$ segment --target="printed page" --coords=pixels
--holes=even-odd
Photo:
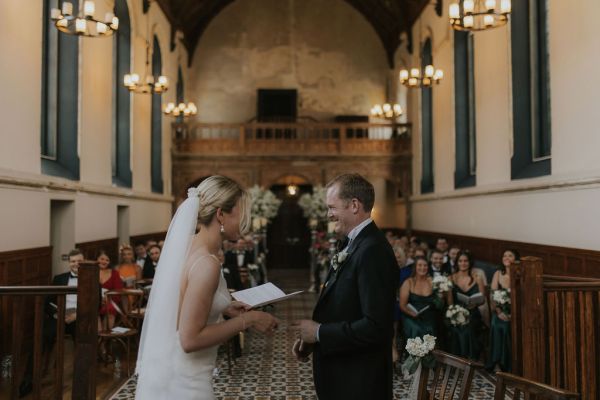
[[[253,308],[259,307],[286,299],[303,292],[301,291],[295,292],[287,295],[280,289],[269,281],[268,283],[251,288],[232,293],[232,296],[235,300],[240,301],[249,305]]]

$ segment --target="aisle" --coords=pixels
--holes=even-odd
[[[290,326],[293,320],[310,317],[317,295],[313,293],[305,293],[277,305],[273,312],[281,321],[280,327],[272,337],[267,337],[251,332],[245,335],[245,346],[242,357],[238,358],[231,375],[228,370],[225,354],[220,352],[218,362],[219,372],[214,381],[215,392],[218,400],[293,400],[316,399],[312,378],[312,363],[298,363],[291,353],[291,348],[296,336],[294,331]],[[271,271],[270,279],[286,292],[307,289],[306,271],[289,270]],[[493,386],[477,374],[473,382],[472,399],[493,399]],[[131,378],[112,399],[134,399],[135,380]],[[394,399],[406,399],[408,382],[397,376],[394,381]]]

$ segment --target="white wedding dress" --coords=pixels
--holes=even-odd
[[[192,241],[195,231],[199,205],[197,194],[190,190],[188,199],[180,205],[171,223],[156,271],[144,319],[136,367],[137,379],[136,400],[215,400],[212,382],[212,375],[217,355],[218,345],[195,352],[185,353],[182,348],[177,328],[182,274],[190,251]],[[208,318],[207,325],[219,323],[222,317],[222,312],[230,305],[231,299],[224,277],[221,272]],[[198,258],[190,268],[203,267]]]

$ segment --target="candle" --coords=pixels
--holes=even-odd
[[[113,30],[117,30],[119,26],[119,21],[118,17],[114,16],[112,19],[111,27]]]
[[[86,32],[87,24],[85,19],[76,18],[76,32],[80,33],[84,33]]]
[[[472,28],[473,26],[473,17],[472,15],[468,15],[463,18],[463,24],[465,28]]]
[[[433,77],[434,73],[434,67],[431,65],[427,65],[425,68],[425,76],[429,78]]]
[[[501,13],[506,14],[511,12],[511,0],[501,0]]]
[[[455,4],[450,4],[449,9],[449,17],[452,19],[459,19],[460,17],[460,8],[458,3],[453,3]]]
[[[56,21],[56,26],[62,28],[67,28],[68,24],[68,20],[64,18],[63,18]]]
[[[107,25],[101,22],[97,22],[96,25],[96,29],[99,35],[100,34],[106,34],[107,30]]]
[[[484,20],[484,24],[486,27],[490,27],[494,25],[494,17],[491,15],[484,15],[483,22]]]
[[[438,81],[442,79],[444,74],[442,69],[437,69],[434,75],[434,80]]]
[[[158,79],[158,84],[166,87],[168,83],[167,77],[160,75]]]
[[[183,111],[183,109],[184,111],[186,107],[185,103],[179,103],[178,106],[179,109]]]
[[[66,16],[68,16],[72,15],[73,11],[73,7],[72,3],[68,2],[63,2],[62,9],[62,14]]]
[[[84,2],[84,15],[88,17],[93,17],[95,10],[95,5],[93,1],[89,1],[89,0]]]
[[[383,106],[383,110],[386,114],[387,113],[391,110],[391,105],[389,103],[385,103]]]
[[[402,69],[399,74],[400,80],[403,84],[409,78],[409,74],[408,70],[404,69]]]
[[[409,86],[417,86],[418,80],[417,82],[417,78],[411,77],[408,81]]]
[[[420,75],[420,70],[417,68],[412,68],[411,71],[411,76],[415,78],[418,78]]]
[[[474,1],[472,0],[464,0],[463,5],[463,7],[464,13],[468,14],[473,12],[474,8]]]
[[[393,109],[395,114],[398,116],[402,114],[402,109],[400,105],[398,104],[394,104]]]
[[[61,13],[60,9],[56,8],[52,8],[51,11],[51,19],[56,20],[57,20],[61,18]]]
[[[496,0],[485,0],[485,6],[487,10],[492,11],[496,8]]]

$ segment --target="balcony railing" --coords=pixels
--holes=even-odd
[[[174,152],[179,153],[213,155],[297,155],[401,155],[410,153],[410,124],[344,123],[269,123],[223,124],[192,123],[194,124],[174,124]]]

